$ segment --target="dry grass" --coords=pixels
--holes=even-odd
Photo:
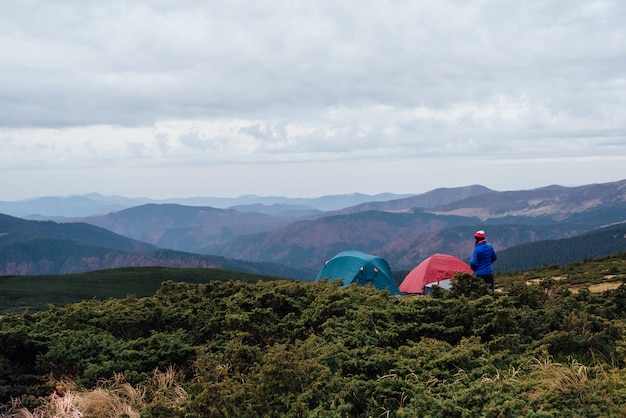
[[[609,290],[613,290],[618,288],[622,283],[622,281],[613,281],[611,282],[606,282],[594,284],[574,284],[567,286],[570,291],[574,294],[579,293],[581,289],[587,289],[593,293],[600,293]],[[526,281],[526,285],[535,285],[541,283],[545,278],[534,278]],[[551,279],[558,282],[559,281],[567,280],[568,276],[566,275],[560,275],[558,276],[553,276],[549,279]],[[605,280],[610,280],[614,279],[617,275],[606,275],[602,277]]]
[[[527,285],[538,284],[545,279],[543,278],[536,278],[528,280],[526,282]],[[568,276],[566,275],[562,275],[558,276],[554,276],[550,278],[555,281],[559,281],[566,280]]]
[[[73,392],[69,391],[63,394],[59,394],[55,391],[42,407],[36,408],[32,412],[22,406],[19,400],[14,400],[10,405],[0,409],[0,417],[5,418],[81,418],[85,417],[81,411],[76,407],[76,396]]]
[[[174,408],[181,407],[188,398],[187,393],[179,384],[179,374],[171,367],[163,372],[156,370],[150,378],[143,384],[134,386],[126,382],[122,374],[115,374],[113,378],[102,382],[94,389],[83,391],[75,391],[72,382],[66,380],[55,384],[56,389],[44,402],[42,406],[31,411],[23,407],[18,400],[14,400],[10,405],[0,406],[0,417],[5,418],[139,418],[141,409],[151,406],[165,406]]]
[[[97,388],[93,390],[82,394],[78,402],[79,407],[86,417],[118,418],[127,416],[130,418],[139,418],[139,413],[132,408],[140,404],[135,404],[116,390],[109,390],[102,388]]]
[[[562,390],[567,388],[584,386],[589,380],[589,371],[588,367],[580,363],[576,360],[572,360],[571,364],[565,365],[560,363],[546,362],[538,362],[537,374],[543,384],[549,387]]]
[[[589,392],[593,388],[595,381],[590,374],[590,368],[573,359],[570,364],[566,365],[553,361],[548,357],[544,359],[536,359],[531,376],[538,383],[535,388],[536,395],[540,395],[541,392],[547,392],[554,391],[563,393],[570,392],[576,393],[581,400],[586,400]]]
[[[570,291],[574,294],[577,294],[581,289],[586,288],[593,293],[600,293],[609,290],[613,290],[618,288],[623,282],[607,282],[603,283],[588,285],[584,285],[574,286],[570,287]]]

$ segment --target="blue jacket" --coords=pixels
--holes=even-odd
[[[475,275],[480,275],[493,274],[492,263],[496,261],[497,257],[493,247],[485,241],[480,241],[475,245],[470,262],[470,266]]]

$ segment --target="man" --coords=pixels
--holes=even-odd
[[[481,278],[488,284],[489,284],[492,291],[494,290],[494,278],[493,274],[492,263],[496,261],[497,257],[492,245],[487,242],[485,238],[485,234],[483,230],[480,230],[475,233],[475,244],[470,262],[470,266],[476,276]]]

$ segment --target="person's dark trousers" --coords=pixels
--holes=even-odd
[[[477,275],[477,277],[482,278],[490,287],[493,292],[495,290],[494,279],[494,278],[493,274],[486,274],[484,275]]]

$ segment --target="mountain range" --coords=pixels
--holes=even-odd
[[[81,222],[65,223],[27,220],[0,214],[0,276],[59,274],[65,274],[124,267],[141,267],[146,266],[214,268],[297,279],[310,276],[311,272],[270,263],[257,263],[211,255],[204,255],[164,249],[119,235],[105,229]]]
[[[15,217],[17,205],[11,213],[0,217],[0,248],[2,259],[0,274],[43,274],[82,271],[127,265],[202,266],[224,268],[229,262],[234,270],[304,279],[312,278],[326,260],[342,250],[355,249],[378,255],[388,260],[394,270],[408,270],[436,252],[451,254],[467,260],[472,251],[474,230],[485,229],[488,239],[500,253],[502,269],[521,269],[535,267],[551,260],[545,253],[558,252],[566,239],[602,232],[610,228],[615,239],[597,254],[597,250],[569,252],[583,258],[626,250],[626,236],[619,231],[626,219],[626,180],[616,182],[570,187],[553,185],[531,190],[498,192],[479,185],[436,189],[419,195],[398,195],[386,194],[371,196],[357,194],[310,199],[266,198],[232,201],[232,207],[144,201],[134,206],[118,208],[106,213],[76,216],[77,210],[60,211],[59,205],[49,206],[51,198],[30,200],[27,210],[24,202],[18,202],[25,219]],[[86,201],[100,200],[117,205],[130,205],[135,201],[118,198],[103,199],[100,195],[85,195]],[[529,244],[539,242],[553,243],[534,255]],[[521,258],[515,255],[516,246],[526,255]],[[196,202],[208,202],[213,198],[194,198]]]
[[[40,197],[15,201],[0,201],[0,213],[30,219],[55,219],[60,220],[64,218],[83,217],[104,214],[150,203],[159,204],[175,204],[187,206],[209,206],[213,208],[231,208],[248,212],[253,211],[263,213],[296,216],[301,214],[316,213],[344,208],[366,202],[392,200],[412,196],[407,194],[384,193],[373,195],[357,193],[341,195],[330,195],[312,198],[299,198],[247,195],[232,198],[208,197],[171,198],[167,199],[132,198],[120,196],[106,196],[96,193],[82,195]]]

